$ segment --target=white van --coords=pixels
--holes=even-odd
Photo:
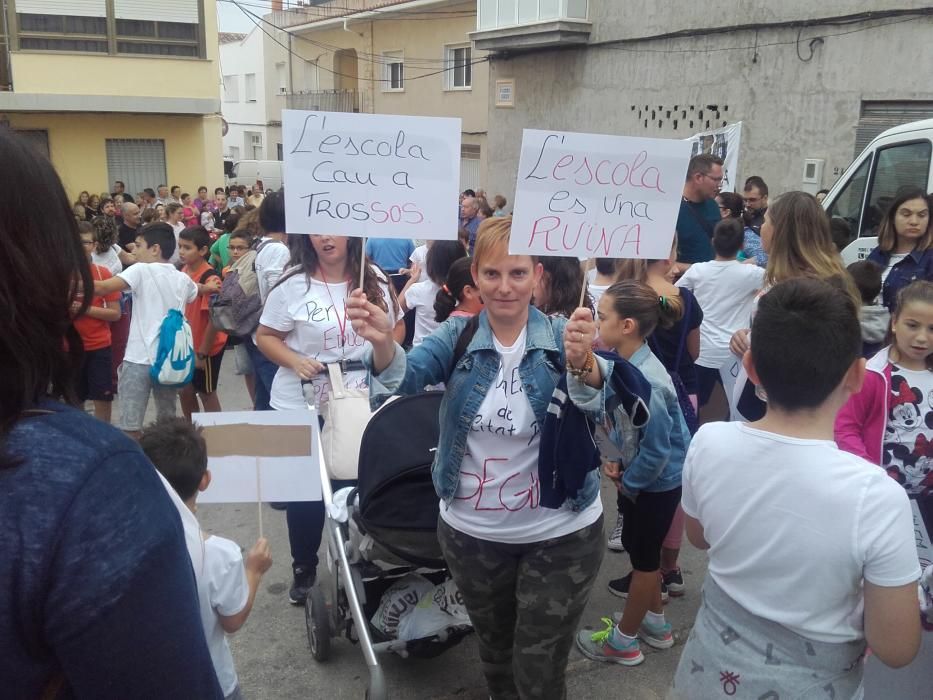
[[[243,185],[251,188],[256,184],[257,180],[262,182],[263,187],[266,191],[280,189],[283,183],[282,166],[282,161],[274,160],[241,160],[234,163],[230,175],[226,179],[228,185]]]
[[[897,126],[887,130],[874,139],[853,162],[832,188],[822,203],[824,208],[833,218],[842,218],[848,222],[852,231],[852,242],[843,250],[842,257],[846,265],[866,257],[877,244],[878,227],[889,204],[902,187],[918,187],[927,192],[933,191],[933,118]]]

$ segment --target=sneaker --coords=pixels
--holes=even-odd
[[[625,552],[624,547],[621,540],[623,524],[623,516],[620,512],[617,517],[616,524],[608,541],[607,546],[609,550],[617,552]]]
[[[686,589],[683,576],[680,568],[676,568],[666,573],[662,573],[662,580],[668,591],[670,596],[679,597],[685,595]]]
[[[634,666],[643,662],[644,658],[637,639],[627,641],[621,650],[611,644],[610,639],[614,624],[609,618],[602,618],[602,622],[607,626],[602,631],[582,630],[576,634],[576,644],[581,653],[588,658],[593,660],[619,664],[627,666]]]
[[[309,591],[313,587],[316,577],[316,569],[309,567],[297,566],[293,566],[293,583],[289,591],[289,599],[291,604],[296,605],[304,605]]]
[[[627,576],[617,579],[611,580],[608,584],[609,591],[615,595],[627,600],[632,575],[630,572]],[[669,600],[669,592],[662,578],[661,587],[661,595],[662,603],[667,603]]]
[[[671,624],[665,621],[662,625],[656,625],[649,623],[646,618],[640,626],[637,635],[641,639],[650,646],[657,649],[667,649],[673,646],[674,642]]]

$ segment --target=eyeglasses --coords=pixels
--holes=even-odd
[[[231,246],[227,246],[228,251],[233,252],[245,252],[250,249],[248,247],[240,246]]]
[[[730,211],[730,209],[729,207],[720,205],[719,208],[720,211]]]
[[[715,182],[720,183],[724,180],[724,176],[716,177],[714,177],[706,173],[701,174]]]
[[[94,240],[86,241],[87,240],[82,240],[82,245],[87,246],[91,246],[95,245],[95,241]]]

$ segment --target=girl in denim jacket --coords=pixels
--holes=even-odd
[[[607,475],[616,481],[620,492],[620,507],[623,517],[622,543],[629,554],[634,571],[629,576],[610,583],[610,591],[628,599],[618,625],[607,619],[606,630],[595,633],[585,629],[579,632],[576,641],[581,652],[589,658],[631,666],[644,662],[638,639],[655,648],[666,649],[674,645],[670,626],[665,619],[662,606],[660,565],[661,547],[680,502],[682,468],[690,437],[673,384],[664,366],[651,352],[645,340],[660,325],[671,325],[683,312],[677,300],[659,295],[645,283],[627,279],[610,286],[599,301],[598,315],[600,339],[642,372],[651,385],[650,418],[643,429],[634,457],[622,466],[622,473],[610,465],[606,469]]]

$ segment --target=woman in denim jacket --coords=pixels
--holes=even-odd
[[[611,374],[612,363],[594,356],[591,349],[596,330],[591,311],[578,308],[569,319],[547,317],[529,304],[543,267],[531,257],[508,255],[511,217],[484,220],[477,237],[472,271],[486,308],[466,332],[476,329],[461,356],[456,359],[458,341],[469,319],[451,318],[407,355],[391,338],[391,325],[383,312],[355,291],[347,305],[356,333],[373,343],[371,354],[364,361],[372,368],[371,395],[375,403],[393,393],[411,394],[443,381],[447,386],[440,412],[440,439],[432,471],[435,487],[441,501],[438,536],[449,567],[463,597],[478,637],[483,668],[492,698],[565,698],[565,668],[576,629],[603,557],[603,522],[597,469],[588,475],[582,488],[556,509],[541,508],[538,472],[540,430],[558,377],[567,369],[570,400],[595,420],[602,420],[606,397],[602,378]]]
[[[933,281],[933,228],[930,224],[930,199],[922,189],[910,188],[900,192],[887,210],[879,231],[877,247],[871,251],[868,259],[881,267],[883,271],[882,304],[893,314],[895,309],[898,292],[916,279]]]

